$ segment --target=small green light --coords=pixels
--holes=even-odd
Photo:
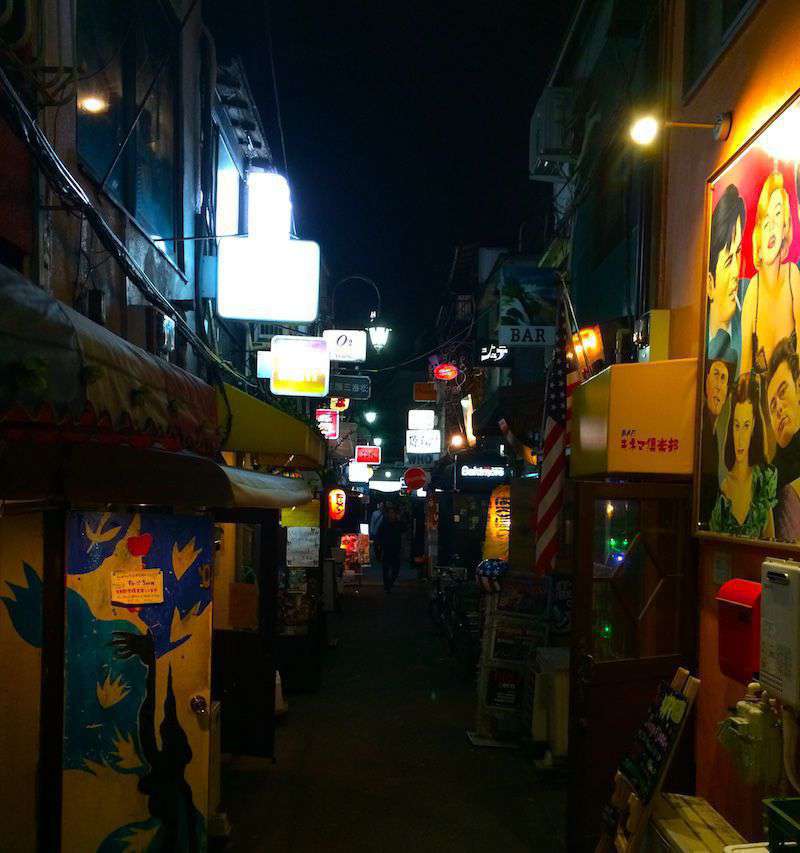
[[[622,542],[623,546],[627,546],[629,541],[627,538],[622,540],[624,541]]]
[[[604,624],[602,630],[603,635],[607,637],[611,635],[612,633],[612,626],[609,624]]]
[[[609,546],[614,547],[616,547],[616,538],[609,538],[608,541]]]

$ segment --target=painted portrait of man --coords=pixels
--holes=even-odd
[[[731,346],[721,343],[715,354],[716,358],[707,358],[703,390],[702,437],[700,497],[700,520],[702,524],[707,525],[719,493],[721,478],[720,436],[725,434],[728,396],[736,366],[736,355]]]
[[[741,278],[742,245],[746,222],[746,213],[744,201],[735,185],[729,184],[713,210],[710,230],[709,253],[706,287],[707,307],[707,354],[709,359],[714,359],[724,352],[734,359],[734,378],[739,374],[739,362],[742,350],[741,331],[741,300],[748,281]]]

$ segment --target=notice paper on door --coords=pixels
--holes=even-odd
[[[111,572],[111,602],[115,604],[132,605],[152,604],[163,603],[164,599],[163,578],[163,572],[158,569],[144,569],[132,571]]]

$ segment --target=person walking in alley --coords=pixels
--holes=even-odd
[[[399,516],[397,508],[392,504],[385,508],[383,516],[377,527],[375,538],[378,556],[382,563],[384,588],[386,593],[390,593],[400,571],[402,536],[404,528]]]
[[[370,552],[371,564],[376,565],[379,560],[379,549],[377,543],[377,530],[384,516],[385,504],[381,500],[377,505],[376,509],[371,513],[369,521]]]

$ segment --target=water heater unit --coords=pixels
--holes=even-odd
[[[762,563],[762,572],[760,683],[775,697],[791,707],[800,708],[800,585],[800,564],[795,562],[769,558]]]

